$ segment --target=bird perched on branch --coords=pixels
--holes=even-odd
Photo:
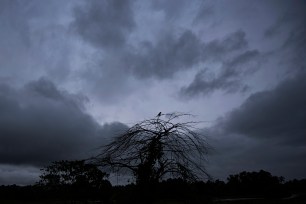
[[[156,117],[160,117],[162,114],[160,111]]]

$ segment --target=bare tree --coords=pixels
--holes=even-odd
[[[197,123],[193,121],[187,122],[180,122],[183,117],[189,117],[192,115],[177,113],[165,114],[159,113],[155,118],[142,121],[134,125],[125,132],[117,137],[109,144],[102,148],[102,153],[94,158],[94,162],[101,167],[116,172],[129,171],[135,176],[137,184],[147,184],[154,183],[166,178],[181,178],[188,181],[200,179],[208,176],[203,164],[208,150],[208,145],[205,141],[204,136],[199,133],[195,127]]]

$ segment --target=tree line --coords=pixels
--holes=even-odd
[[[107,179],[107,175],[98,169],[93,170],[82,161],[61,161],[53,164],[45,169],[45,174],[43,174],[40,181],[36,185],[22,186],[11,185],[9,186],[0,186],[0,198],[6,200],[11,200],[36,201],[47,201],[84,202],[93,201],[103,203],[152,203],[163,200],[181,203],[201,203],[205,202],[209,203],[216,199],[229,198],[253,198],[280,199],[296,195],[302,195],[305,202],[306,188],[306,179],[285,181],[283,177],[277,177],[266,171],[262,170],[255,172],[242,172],[228,177],[226,181],[215,180],[201,181],[187,181],[181,178],[170,178],[157,183],[152,184],[148,193],[141,185],[135,183],[113,187]],[[53,174],[60,175],[54,181]],[[90,177],[97,174],[102,176],[94,177]],[[62,171],[60,174],[56,171]]]
[[[114,137],[110,143],[102,147],[99,154],[86,160],[66,161],[56,161],[42,169],[42,173],[39,182],[32,186],[0,186],[0,197],[7,198],[18,197],[22,199],[81,200],[87,201],[89,200],[100,201],[104,203],[149,203],[158,200],[164,200],[168,199],[198,203],[218,197],[284,197],[298,191],[305,191],[305,180],[285,182],[283,177],[273,176],[268,172],[262,170],[258,172],[242,172],[228,177],[226,182],[212,179],[205,169],[205,159],[211,147],[207,144],[205,137],[197,127],[199,123],[191,120],[184,120],[187,116],[189,119],[192,115],[181,113],[164,114],[160,113],[155,117],[137,123],[118,136]],[[112,186],[108,179],[109,174],[133,175],[134,183],[123,186]]]

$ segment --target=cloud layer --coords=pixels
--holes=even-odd
[[[216,140],[212,141],[216,147],[216,154],[212,156],[219,165],[232,172],[241,170],[241,164],[244,164],[244,168],[251,169],[256,169],[265,168],[278,174],[290,178],[292,173],[296,176],[303,177],[303,170],[306,166],[303,161],[306,155],[306,129],[305,125],[306,117],[306,98],[304,93],[306,88],[305,73],[302,73],[290,79],[284,81],[272,90],[259,92],[251,95],[242,105],[229,113],[225,117],[221,118],[211,130],[211,134],[217,135]]]
[[[85,158],[95,153],[94,149],[105,143],[105,138],[110,137],[117,132],[125,128],[125,125],[118,123],[108,124],[101,126],[89,115],[84,111],[83,104],[83,97],[76,95],[72,95],[66,92],[58,90],[53,83],[45,79],[40,80],[29,83],[19,90],[14,89],[7,85],[3,84],[0,87],[0,109],[1,113],[0,120],[0,137],[1,141],[0,148],[0,163],[5,164],[44,165],[56,160]]]
[[[213,62],[217,62],[222,65],[215,69],[220,71],[215,71],[210,68],[205,68],[198,71],[193,80],[189,85],[181,88],[180,93],[184,96],[191,97],[201,95],[206,96],[211,93],[220,90],[230,94],[239,91],[244,91],[248,88],[247,85],[242,82],[242,78],[251,74],[260,68],[259,66],[261,59],[261,53],[257,50],[247,50],[248,44],[245,38],[245,33],[241,31],[237,31],[227,36],[222,40],[214,40],[203,46],[203,52],[202,57],[204,62],[212,63],[210,66],[214,66]]]
[[[128,0],[126,1],[120,1],[116,0],[114,1],[106,0],[104,1],[94,0],[86,2],[80,6],[74,8],[74,12],[75,18],[73,26],[82,38],[96,47],[102,47],[103,49],[114,48],[120,48],[125,45],[129,32],[135,27],[134,16],[132,8],[133,1]]]
[[[1,174],[14,180],[7,172],[16,178],[17,172],[32,179],[36,168],[53,160],[85,157],[93,152],[94,148],[106,141],[120,130],[137,121],[154,116],[159,112],[181,111],[199,115],[199,120],[212,121],[221,118],[210,130],[216,136],[212,140],[212,146],[216,146],[216,153],[212,158],[212,172],[219,172],[221,176],[241,170],[267,167],[285,175],[303,177],[300,157],[304,156],[305,132],[303,125],[305,113],[304,99],[306,60],[305,0],[297,0],[293,3],[284,0],[258,1],[238,0],[234,3],[226,1],[194,1],[188,2],[181,0],[154,1],[132,0],[72,0],[44,2],[40,0],[1,0],[0,5],[0,168]],[[0,183],[9,181],[3,177]]]

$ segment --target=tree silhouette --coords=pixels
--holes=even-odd
[[[143,185],[156,183],[166,178],[181,178],[187,181],[193,181],[200,178],[209,177],[203,165],[208,148],[208,144],[204,141],[204,136],[197,132],[195,127],[198,122],[190,121],[186,122],[182,122],[182,118],[192,115],[177,113],[165,114],[159,113],[155,118],[142,121],[137,123],[122,134],[114,138],[112,142],[107,145],[102,147],[102,153],[92,159],[99,166],[112,172],[123,173],[131,172],[136,179],[137,184]]]
[[[99,169],[95,165],[87,163],[83,160],[68,161],[64,160],[54,162],[50,165],[42,169],[42,174],[39,181],[37,186],[41,187],[41,192],[46,198],[70,200],[84,200],[88,199],[101,200],[107,202],[111,195],[111,185],[109,181],[104,178],[108,175]]]
[[[87,164],[84,160],[68,161],[62,160],[64,161],[58,161],[54,162],[50,165],[42,169],[43,172],[40,178],[39,184],[49,186],[70,185],[74,185],[86,187],[92,187],[99,188],[103,185],[105,185],[105,181],[106,173],[105,173],[98,169],[95,165],[91,164]]]
[[[283,192],[281,188],[281,184],[283,183],[284,179],[283,177],[272,176],[269,172],[262,170],[258,171],[260,172],[248,172],[244,171],[240,173],[235,175],[231,175],[227,178],[228,182],[227,184],[230,189],[232,194],[240,194],[258,196],[279,196]]]

